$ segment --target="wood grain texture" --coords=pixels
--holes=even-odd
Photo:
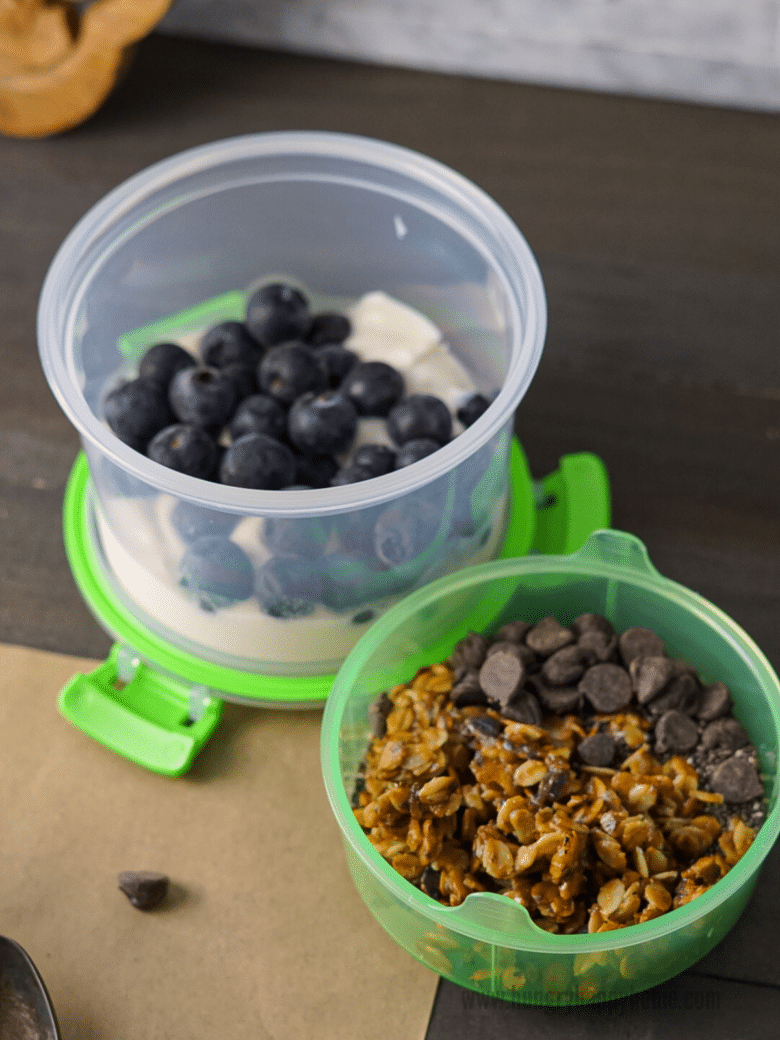
[[[0,140],[0,579],[0,640],[87,656],[104,656],[109,644],[76,592],[61,546],[60,517],[64,486],[79,440],[58,408],[41,373],[35,342],[35,311],[42,279],[55,250],[77,219],[106,192],[142,168],[181,149],[235,134],[278,129],[328,129],[375,136],[423,151],[463,172],[495,197],[517,221],[538,257],[549,297],[549,335],[542,363],[517,416],[517,430],[535,474],[549,473],[568,452],[593,451],[604,459],[612,481],[614,526],[641,536],[660,572],[704,594],[740,623],[780,670],[780,367],[776,356],[780,311],[780,250],[775,221],[780,208],[780,136],[772,116],[386,69],[152,36],[144,42],[126,81],[91,121],[59,137],[37,141]],[[770,923],[776,912],[777,854],[772,855],[755,900],[735,930],[695,971],[665,986],[669,1006],[558,1017],[483,1003],[464,1009],[462,992],[442,984],[428,1040],[500,1036],[510,1027],[541,1037],[555,1028],[560,1036],[705,1036],[745,1006],[752,1033],[768,1032],[780,981]],[[682,1016],[670,1012],[689,992],[717,992],[718,1008]]]

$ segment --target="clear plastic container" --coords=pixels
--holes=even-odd
[[[369,139],[328,133],[292,132],[261,134],[226,140],[185,152],[145,170],[110,193],[81,220],[61,246],[46,277],[39,305],[38,336],[43,368],[55,396],[80,435],[89,466],[92,534],[112,592],[159,640],[227,668],[273,676],[315,676],[334,672],[356,640],[393,601],[439,575],[500,555],[506,530],[510,491],[510,446],[514,413],[538,366],[547,325],[542,280],[530,248],[512,221],[488,196],[457,173],[417,153]],[[259,282],[281,278],[305,287],[315,309],[339,307],[377,289],[416,309],[433,322],[480,392],[497,395],[483,416],[443,448],[407,469],[347,487],[300,491],[257,491],[201,481],[162,467],[118,440],[103,421],[102,402],[119,375],[132,376],[143,350],[158,340],[186,337],[225,319],[243,318],[247,297]],[[285,544],[319,545],[317,581],[324,590],[307,616],[272,617],[254,595],[223,604],[190,598],[180,583],[187,530],[207,531],[241,544],[257,570],[268,557],[268,524],[285,527]],[[391,506],[425,517],[420,550],[396,566],[378,566],[371,550],[374,527]]]
[[[385,614],[345,660],[325,707],[322,731],[322,765],[328,797],[342,833],[349,869],[362,898],[382,927],[413,956],[448,979],[476,991],[519,1003],[554,1005],[605,1001],[647,989],[685,970],[718,943],[735,923],[753,890],[759,869],[780,833],[779,749],[780,745],[780,681],[761,651],[731,619],[697,594],[659,575],[641,542],[629,534],[605,530],[594,533],[581,550],[569,556],[533,556],[484,564],[442,579],[417,592]],[[535,926],[524,908],[502,894],[472,894],[457,908],[444,907],[405,880],[374,849],[355,820],[350,803],[357,771],[371,735],[367,711],[378,693],[411,678],[420,667],[445,659],[456,642],[470,631],[494,632],[501,624],[520,617],[533,621],[551,615],[566,623],[591,610],[607,616],[619,631],[638,625],[655,630],[664,639],[668,655],[693,663],[705,681],[723,680],[731,691],[736,717],[744,724],[759,753],[769,802],[768,816],[749,850],[721,881],[690,903],[646,923],[596,935],[553,936]]]

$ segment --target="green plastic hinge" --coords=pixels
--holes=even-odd
[[[611,527],[611,509],[610,486],[606,469],[600,458],[590,453],[577,453],[564,456],[560,459],[559,469],[536,482],[534,488],[537,511],[532,549],[543,554],[568,554],[581,548],[593,531]]]
[[[168,776],[179,776],[187,771],[219,722],[223,708],[223,701],[206,687],[189,683],[159,672],[139,659],[130,648],[115,643],[107,660],[90,673],[75,675],[61,691],[58,704],[61,714],[78,729],[116,753],[152,771]]]

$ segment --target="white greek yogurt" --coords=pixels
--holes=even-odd
[[[279,618],[266,614],[255,596],[214,610],[205,609],[186,595],[179,584],[179,565],[187,547],[170,519],[179,499],[162,493],[142,498],[106,498],[102,505],[95,496],[94,511],[96,534],[110,581],[131,610],[164,638],[183,649],[225,665],[264,674],[303,676],[333,672],[372,622],[398,595],[363,603],[338,612],[318,603],[308,615]],[[345,345],[363,360],[384,360],[403,374],[406,393],[432,393],[445,401],[453,415],[462,402],[476,391],[473,380],[442,340],[439,329],[422,314],[382,292],[370,292],[346,310],[353,330]],[[505,534],[508,495],[502,495],[474,533],[447,543],[446,562],[423,580],[496,557]],[[273,554],[263,545],[263,519],[244,516],[230,534],[230,539],[244,550],[256,571]],[[338,460],[343,466],[357,447],[367,443],[391,444],[382,419],[362,419],[350,453]],[[195,354],[200,333],[175,339]],[[323,547],[326,553],[340,548],[337,534]],[[454,418],[453,436],[464,429]]]

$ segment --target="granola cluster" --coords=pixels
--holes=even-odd
[[[500,892],[524,905],[537,925],[553,934],[600,933],[653,919],[696,898],[724,876],[750,847],[755,831],[738,814],[724,815],[724,794],[708,788],[689,758],[660,741],[656,719],[636,700],[636,686],[647,669],[625,667],[615,646],[593,657],[594,628],[581,646],[576,622],[568,628],[569,661],[578,663],[556,687],[549,663],[555,652],[537,636],[552,632],[554,618],[535,625],[514,622],[492,640],[473,634],[457,646],[448,661],[434,664],[379,698],[373,709],[374,736],[367,751],[355,798],[354,814],[374,847],[402,876],[445,905],[459,905],[470,892]],[[545,706],[539,689],[547,689],[558,711]],[[490,658],[501,652],[506,660],[491,664]],[[700,732],[709,722],[694,720]]]

